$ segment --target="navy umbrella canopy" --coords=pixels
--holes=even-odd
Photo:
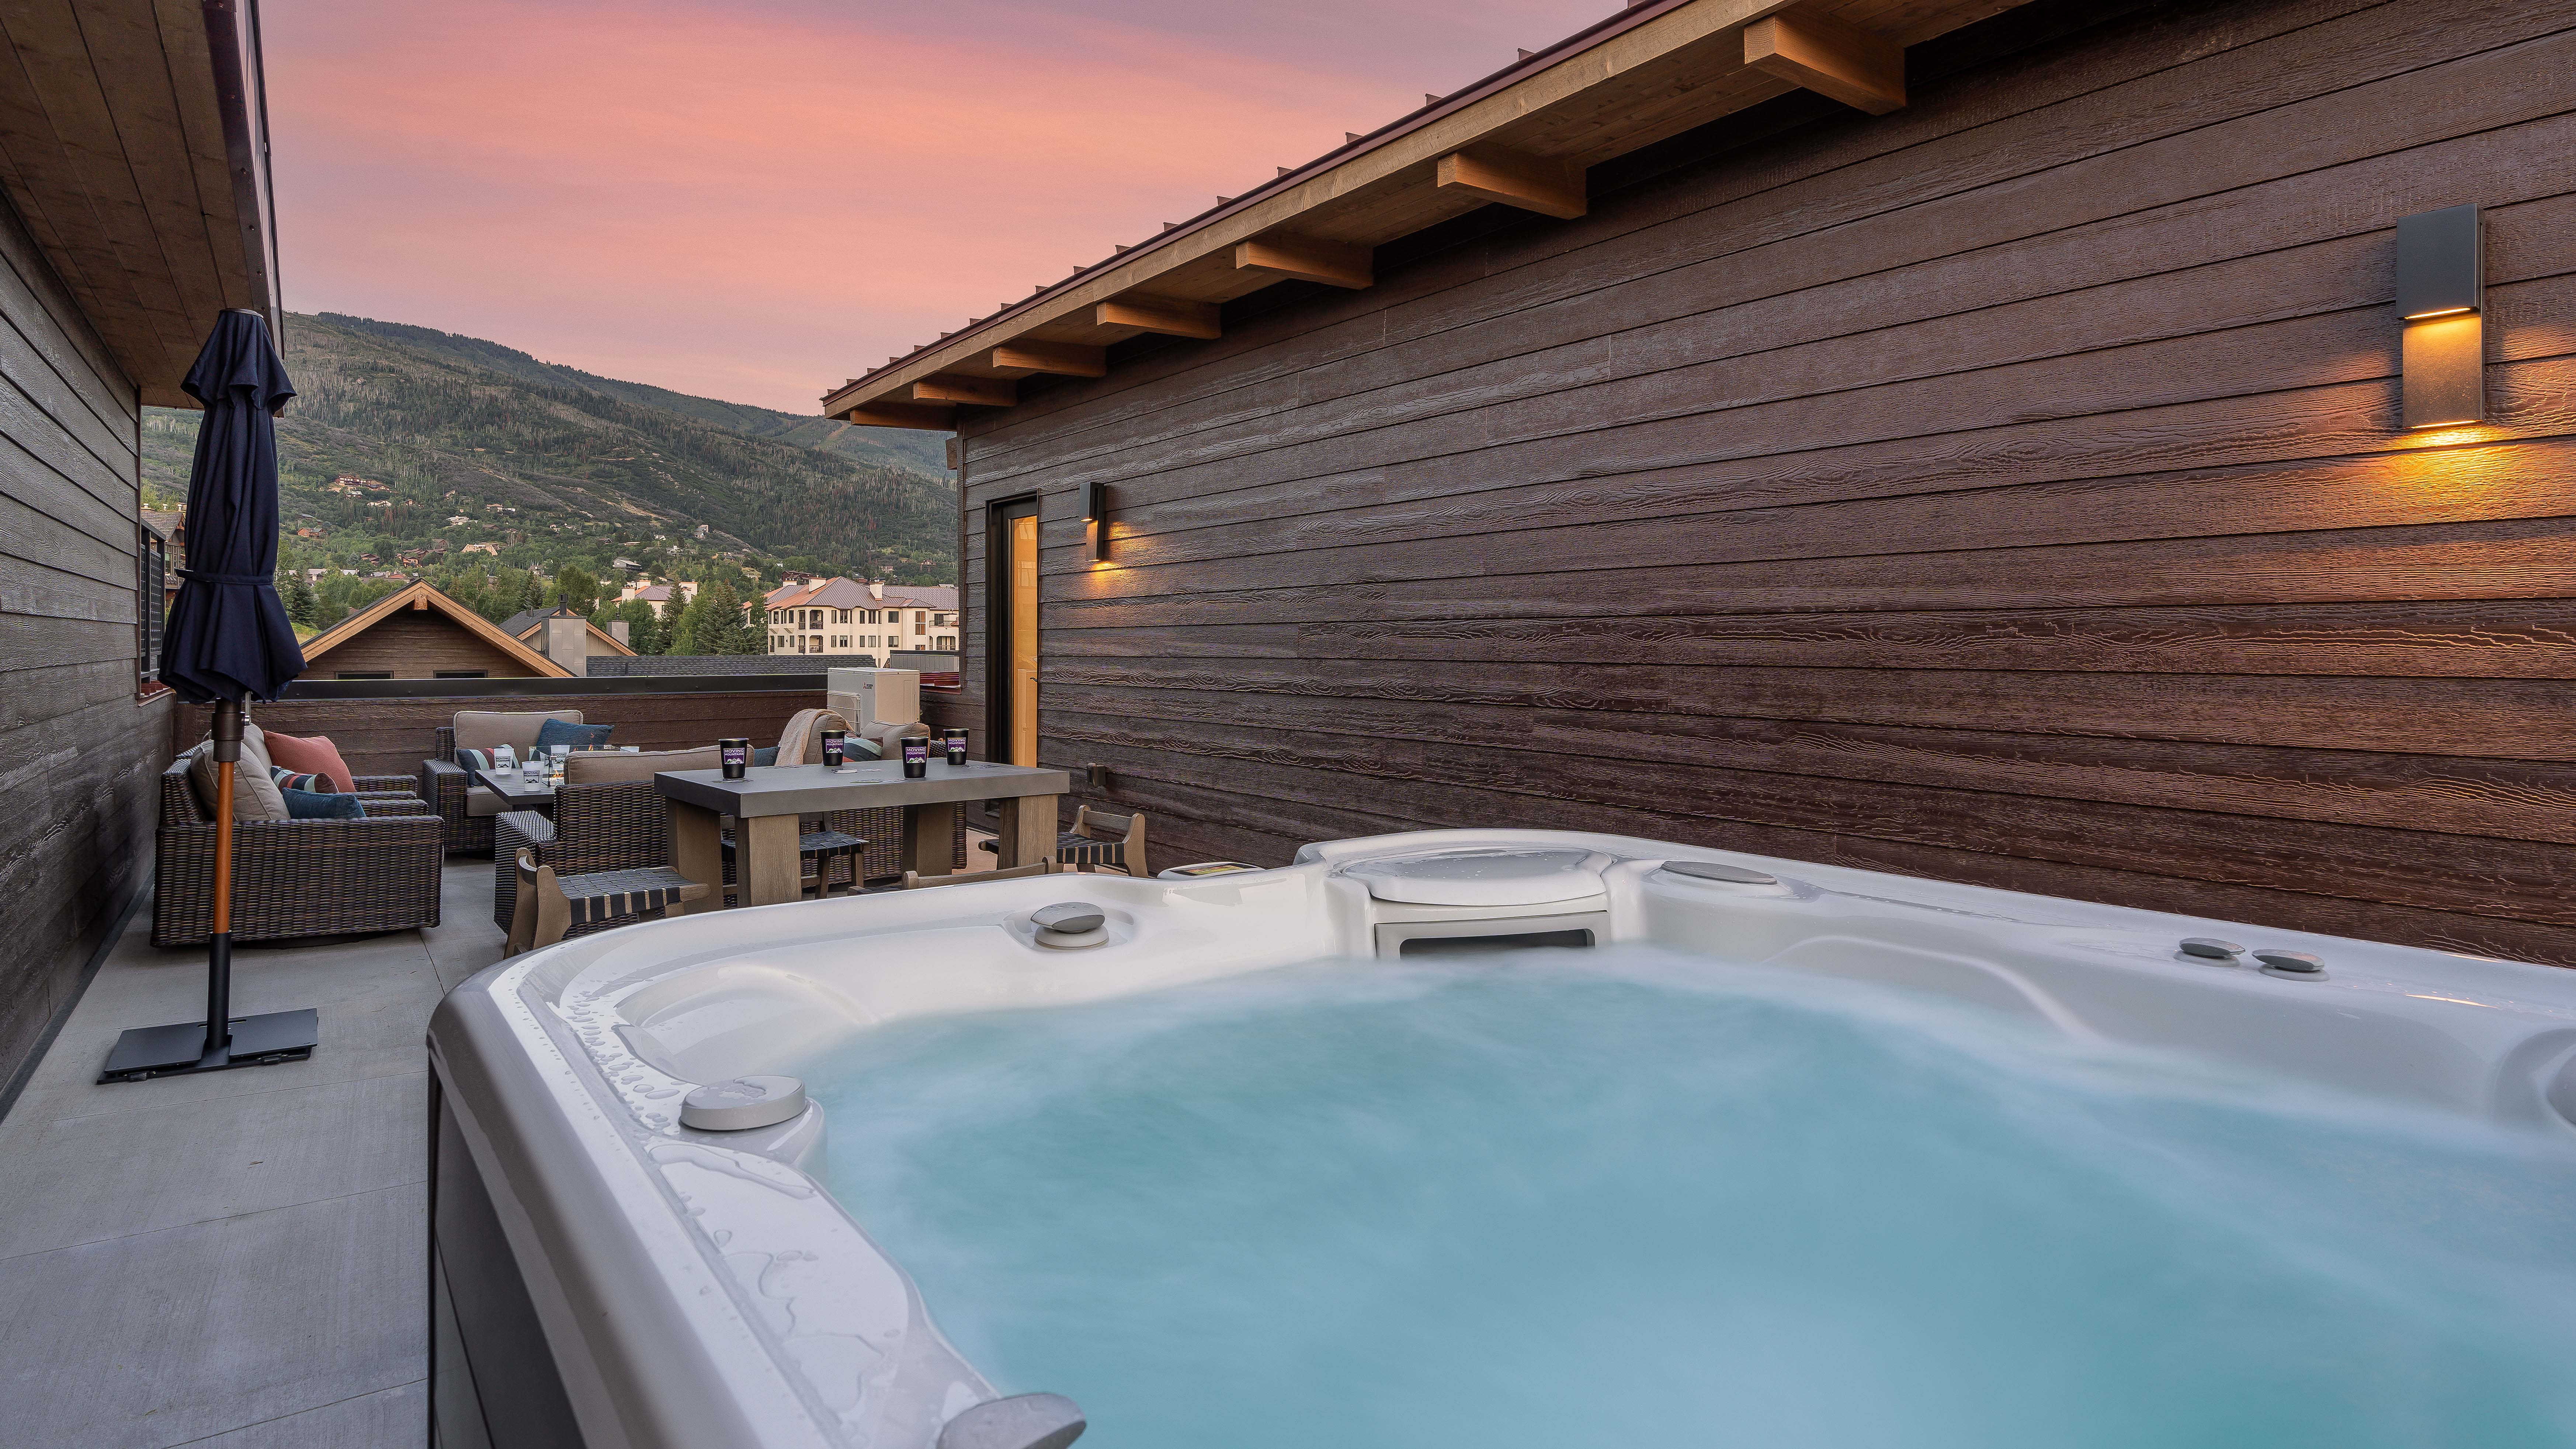
[[[269,700],[306,667],[291,624],[274,585],[279,529],[276,450],[272,414],[296,393],[262,315],[232,309],[224,312],[181,387],[205,406],[193,461],[185,513],[187,566],[166,627],[160,678],[190,702]]]
[[[273,412],[295,393],[260,313],[233,310],[224,312],[181,387],[204,405],[186,504],[188,566],[166,630],[161,676],[186,701],[214,704],[210,756],[215,765],[214,850],[206,1016],[203,1021],[127,1029],[111,1052],[99,1081],[141,1081],[157,1076],[308,1059],[318,1040],[318,1012],[307,1008],[235,1017],[230,1008],[232,853],[237,782],[245,734],[244,701],[274,699],[305,662],[274,584],[279,518]]]

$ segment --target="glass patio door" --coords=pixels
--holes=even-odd
[[[988,585],[992,592],[993,634],[989,656],[993,660],[991,729],[1003,740],[1006,763],[1034,767],[1038,753],[1039,581],[1038,500],[1028,499],[995,507],[988,543]]]

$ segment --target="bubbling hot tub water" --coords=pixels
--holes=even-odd
[[[1325,961],[1075,1006],[915,1018],[856,1033],[801,1068],[830,1128],[830,1187],[910,1272],[950,1338],[1002,1391],[1057,1390],[1083,1404],[1107,1449],[1493,1449],[1497,1446],[1978,1446],[2538,1446],[2576,1442],[2576,1394],[2557,1357],[2576,1330],[2576,1153],[2555,1139],[2030,1028],[1900,991],[1623,946],[1442,963]]]

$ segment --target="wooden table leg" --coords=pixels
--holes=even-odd
[[[710,886],[709,894],[702,899],[681,903],[674,908],[678,913],[690,914],[724,907],[720,831],[720,818],[715,812],[674,800],[665,800],[669,857],[674,868],[694,882]]]
[[[1005,869],[1032,863],[1049,857],[1054,849],[1058,832],[1059,797],[1052,795],[1034,795],[1006,799],[1001,802],[1001,820],[998,842],[1000,867]]]
[[[955,813],[959,807],[954,803],[933,803],[905,806],[901,850],[901,868],[924,877],[944,876],[953,872],[953,847],[955,836]]]
[[[737,888],[745,905],[763,905],[798,901],[801,897],[800,818],[793,814],[737,818],[735,835]]]

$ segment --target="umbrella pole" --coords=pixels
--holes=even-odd
[[[308,1008],[236,1018],[230,1012],[232,858],[235,782],[243,735],[242,705],[236,701],[219,701],[213,720],[211,754],[218,765],[212,915],[208,947],[207,1009],[204,1021],[123,1031],[99,1079],[101,1083],[144,1080],[154,1077],[309,1059],[318,1039],[318,1011]]]
[[[233,701],[218,702],[213,723],[213,755],[218,765],[215,850],[211,930],[208,945],[207,1011],[199,1066],[209,1068],[227,1063],[230,1043],[230,1004],[232,857],[234,826],[234,796],[243,729],[240,703]]]

